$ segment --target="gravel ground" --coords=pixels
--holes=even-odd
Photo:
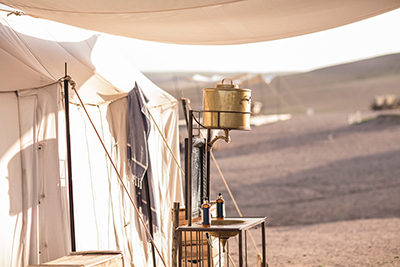
[[[232,142],[228,145],[219,140],[213,151],[219,166],[244,216],[267,217],[267,262],[273,266],[400,266],[400,113],[369,113],[362,113],[364,122],[357,124],[348,125],[348,114],[341,113],[306,116],[298,116],[286,121],[255,127],[250,131],[230,131]],[[221,191],[226,201],[226,212],[228,217],[237,217],[238,214],[217,170],[216,166],[212,163],[211,172],[212,196],[216,196]],[[249,266],[255,266],[256,252],[253,245],[249,244]],[[259,230],[252,230],[256,243],[260,246],[260,237]],[[236,254],[233,247],[231,254]]]

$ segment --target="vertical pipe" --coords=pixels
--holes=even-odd
[[[243,253],[242,248],[243,244],[242,237],[242,231],[240,231],[239,234],[239,246],[238,244],[239,248],[239,267],[243,267],[243,258],[242,251]]]
[[[193,111],[189,109],[189,113],[188,138],[188,170],[186,174],[188,183],[186,195],[187,195],[187,200],[188,202],[186,206],[187,212],[188,226],[192,226],[192,192],[193,188],[192,183],[192,160],[193,132]]]
[[[188,201],[189,193],[188,195],[189,189],[188,184],[189,168],[189,161],[188,157],[189,145],[189,139],[187,138],[185,138],[185,151],[184,149],[185,157],[185,170],[184,183],[185,181],[184,190],[184,203],[186,203],[185,215],[185,219],[188,220]]]
[[[71,251],[74,252],[76,251],[75,230],[74,210],[73,193],[72,175],[71,154],[70,128],[69,105],[69,91],[68,80],[64,79],[64,90],[65,104],[66,128],[67,162],[68,181],[69,197],[69,201],[70,223],[71,246]],[[67,77],[67,63],[65,63],[65,78]]]
[[[211,137],[211,129],[207,129],[207,138],[206,142],[207,144],[207,160],[206,164],[207,170],[207,190],[206,195],[209,200],[210,200],[211,186],[210,178],[210,174],[211,150],[211,146],[209,146],[209,142],[210,142],[212,138]]]
[[[267,266],[266,263],[266,242],[265,225],[265,221],[263,221],[261,225],[262,231],[262,265],[263,267]]]

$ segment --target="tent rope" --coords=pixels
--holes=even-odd
[[[20,16],[27,15],[35,18],[39,18],[39,16],[28,13],[26,13],[22,11],[15,10],[11,11],[12,10],[2,9],[0,7],[0,11],[7,12],[8,12],[7,17],[11,15]]]
[[[134,202],[132,197],[123,181],[121,176],[118,171],[117,168],[112,159],[106,148],[104,143],[101,138],[99,133],[90,117],[90,116],[83,103],[76,89],[76,84],[72,79],[70,76],[66,76],[63,78],[59,80],[67,80],[76,94],[77,97],[82,106],[100,142],[109,160],[114,169],[121,184],[135,210],[138,215],[141,222],[148,236],[155,248],[164,266],[167,267],[167,265],[164,258],[163,257],[150,233],[149,229],[147,228],[146,224],[143,219],[138,208]]]

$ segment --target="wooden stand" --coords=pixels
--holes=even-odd
[[[189,226],[182,226],[176,229],[176,231],[181,234],[178,236],[179,248],[179,266],[201,266],[208,267],[212,266],[211,263],[210,243],[208,241],[207,235],[211,232],[219,236],[223,236],[223,232],[237,232],[238,238],[239,239],[238,246],[239,256],[238,254],[239,267],[243,267],[243,231],[261,225],[262,245],[262,265],[260,266],[267,267],[266,263],[265,224],[265,218],[228,218],[231,220],[238,220],[243,221],[243,223],[231,225],[211,225],[211,227],[203,228],[200,223]],[[207,262],[200,262],[200,265],[194,265],[193,257],[188,259],[188,255],[193,255],[184,252],[188,239],[187,237],[191,238],[193,236],[200,237],[200,242],[204,242],[201,236],[206,236],[206,242],[208,254],[205,255]],[[222,252],[223,250],[219,241],[218,244],[213,247],[218,249],[217,255],[219,255],[218,262],[220,262],[219,266],[222,266],[221,262],[222,258]],[[247,253],[245,253],[245,257],[247,257]],[[208,265],[201,265],[206,263]],[[192,239],[189,239],[191,243]]]

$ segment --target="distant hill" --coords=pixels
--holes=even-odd
[[[369,109],[371,102],[375,95],[384,94],[396,94],[400,95],[400,53],[377,57],[369,59],[323,68],[305,73],[283,76],[273,82],[273,85],[279,86],[280,92],[284,99],[289,103],[290,107],[284,107],[286,111],[294,113],[300,113],[309,107],[313,108],[315,112],[321,113],[335,111],[352,111]]]
[[[333,83],[340,83],[357,80],[371,79],[371,78],[396,74],[400,74],[400,53],[396,54],[392,54],[359,61],[327,67],[304,73],[286,76],[287,81],[290,81],[298,83],[297,87],[322,84]]]
[[[397,53],[319,69],[308,72],[285,75],[281,74],[275,77],[270,84],[266,84],[262,79],[255,79],[243,83],[240,87],[252,89],[252,101],[263,102],[262,114],[281,113],[304,114],[307,109],[311,109],[316,113],[322,113],[340,111],[350,112],[369,109],[371,102],[376,95],[383,94],[396,94],[400,96],[400,53]],[[156,84],[179,99],[182,95],[190,99],[193,108],[202,109],[202,92],[203,88],[215,87],[215,83],[194,82],[189,79],[195,73],[144,73]],[[220,75],[229,78],[238,75],[237,73],[225,73]],[[210,76],[219,73],[199,73]]]

